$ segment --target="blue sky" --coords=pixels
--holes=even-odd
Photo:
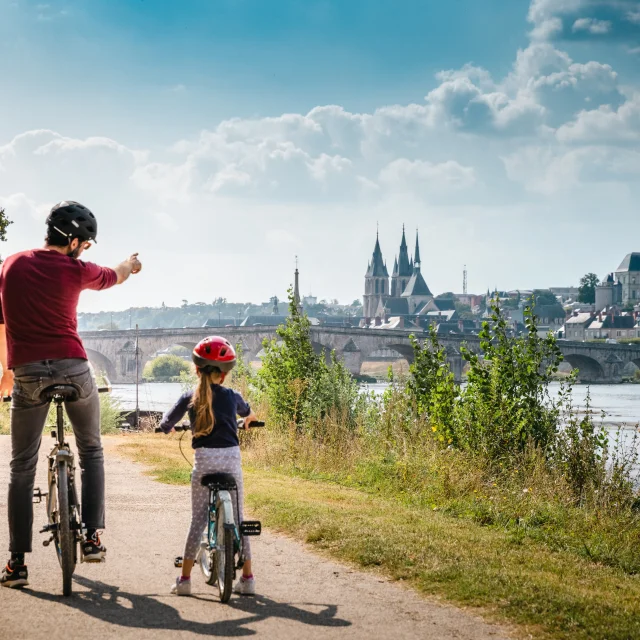
[[[640,4],[637,0],[403,0],[258,0],[33,2],[0,0],[0,70],[4,89],[0,107],[0,203],[16,221],[5,253],[39,243],[45,210],[63,197],[82,200],[100,215],[104,237],[93,258],[109,264],[135,248],[147,259],[144,284],[84,298],[83,309],[206,300],[222,295],[233,300],[265,299],[287,287],[295,254],[300,256],[305,291],[349,302],[360,294],[378,220],[386,260],[392,264],[403,222],[421,229],[425,278],[435,292],[460,289],[462,265],[468,264],[470,287],[475,290],[574,284],[588,270],[603,275],[616,267],[626,252],[640,249],[639,193],[640,161]]]

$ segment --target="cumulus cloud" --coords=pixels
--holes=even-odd
[[[457,162],[452,161],[436,164],[420,160],[412,161],[402,158],[394,161],[385,167],[380,173],[380,182],[394,190],[408,190],[427,194],[454,191],[471,188],[477,181],[474,168],[463,166]]]
[[[599,144],[571,149],[559,147],[528,146],[502,158],[509,179],[521,184],[529,191],[547,196],[555,196],[561,193],[575,193],[577,189],[593,188],[599,183],[624,183],[640,175],[640,153],[634,150],[610,148]]]
[[[600,20],[592,18],[580,18],[574,22],[572,29],[575,32],[582,31],[586,31],[594,35],[601,35],[610,33],[612,28],[612,22],[607,20]]]
[[[558,139],[563,142],[581,143],[597,141],[610,143],[629,142],[640,140],[640,93],[636,93],[617,109],[613,109],[608,104],[593,110],[584,110],[579,113],[574,120],[565,124],[558,129],[557,134]]]

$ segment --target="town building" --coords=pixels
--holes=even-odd
[[[616,315],[612,312],[604,315],[601,311],[592,321],[586,331],[587,339],[608,339],[621,340],[635,338],[640,338],[640,324],[637,313],[631,313]]]
[[[575,311],[565,322],[564,337],[569,340],[580,341],[585,341],[587,338],[587,331],[596,316],[595,313],[588,312],[581,312]]]

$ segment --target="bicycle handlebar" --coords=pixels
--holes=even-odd
[[[254,421],[249,424],[249,428],[258,428],[265,427],[266,423],[263,421]],[[173,430],[178,431],[187,431],[191,429],[191,426],[188,424],[184,425],[180,425],[173,427]],[[154,428],[154,433],[164,433],[163,429],[159,427]],[[243,420],[238,420],[238,426],[241,427]]]

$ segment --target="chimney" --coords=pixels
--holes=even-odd
[[[378,316],[376,316],[375,321],[375,326],[380,326],[382,323],[382,319]]]
[[[602,313],[601,311],[598,315],[599,321],[600,322],[602,322]]]
[[[458,324],[458,328],[461,333],[464,333],[464,323],[462,319],[459,319]]]
[[[398,324],[398,328],[402,329],[405,328],[405,323],[404,316],[400,316],[399,322]]]

